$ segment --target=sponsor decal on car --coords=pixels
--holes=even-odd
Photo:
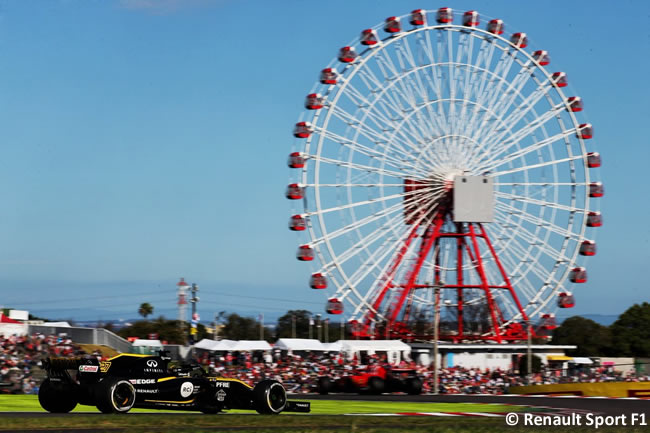
[[[82,372],[87,372],[94,373],[98,372],[99,368],[99,366],[91,365],[83,365],[79,366],[79,371]]]
[[[221,402],[224,401],[225,398],[227,394],[226,393],[223,389],[220,389],[216,394],[216,396],[217,400]]]
[[[147,360],[146,364],[149,368],[150,367],[154,368],[158,366],[158,364],[156,360]]]
[[[220,388],[228,388],[230,387],[230,383],[228,382],[216,382],[215,385],[215,387]]]
[[[136,393],[147,394],[155,394],[159,392],[159,390],[157,389],[135,389]]]
[[[141,385],[142,384],[154,384],[156,381],[156,379],[130,379],[129,381],[133,384]]]
[[[109,369],[111,365],[111,362],[109,361],[103,361],[101,362],[100,363],[100,372],[102,373],[106,373]]]
[[[185,398],[190,396],[194,390],[194,385],[190,382],[185,382],[181,385],[180,392],[181,396]]]

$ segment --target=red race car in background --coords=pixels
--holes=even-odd
[[[403,392],[412,395],[420,394],[422,390],[422,381],[416,374],[415,370],[406,368],[393,368],[376,364],[373,364],[357,369],[350,374],[339,377],[324,376],[318,377],[317,388],[317,392],[323,395],[334,392],[377,394],[396,392]]]

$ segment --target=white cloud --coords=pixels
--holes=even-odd
[[[196,8],[211,7],[225,3],[226,0],[119,0],[120,7],[127,9],[146,12],[154,14],[163,14],[172,13],[180,10]]]

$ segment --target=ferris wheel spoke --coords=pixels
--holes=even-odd
[[[519,167],[495,172],[491,172],[491,176],[496,179],[499,177],[524,171],[532,171],[533,169],[542,168],[554,165],[558,165],[566,162],[570,162],[581,159],[585,159],[583,155],[578,155],[574,156],[560,159],[555,159],[536,164],[524,165]]]
[[[582,239],[581,235],[562,228],[554,224],[549,221],[521,210],[503,202],[497,202],[495,205],[496,208],[501,208],[505,213],[514,214],[533,224],[544,228],[564,237],[578,240]]]
[[[524,196],[501,192],[502,191],[495,191],[495,197],[499,197],[513,201],[518,201],[538,205],[545,206],[556,209],[572,212],[588,213],[590,211],[587,209],[564,205],[559,203],[540,200]]]
[[[499,134],[493,139],[488,141],[486,140],[485,148],[487,152],[499,152],[502,148],[504,152],[517,143],[544,125],[549,121],[557,117],[564,107],[560,105],[553,108],[545,113],[538,116],[533,120],[515,132],[507,139],[502,139],[506,132],[510,132],[511,127],[509,128],[504,128],[503,134]]]
[[[333,114],[370,140],[376,143],[386,143],[385,131],[381,132],[375,130],[369,127],[367,123],[359,121],[352,115],[339,107],[333,110]],[[413,151],[417,151],[417,146],[407,137],[402,133],[393,137],[398,139],[391,142],[392,148],[402,155],[407,156],[412,158],[412,156],[401,144],[405,145]],[[378,126],[385,125],[390,125],[392,129],[397,129],[393,120],[387,119],[381,116],[374,110],[364,110],[367,117],[373,119]]]
[[[572,128],[539,141],[534,142],[527,146],[513,152],[507,153],[505,149],[501,148],[493,152],[493,156],[482,161],[475,169],[479,172],[492,171],[501,166],[524,156],[535,151],[549,146],[557,141],[566,139],[571,135],[576,133],[577,128]],[[505,152],[506,156],[501,159],[497,159],[504,154]]]
[[[388,165],[398,170],[407,170],[410,173],[422,170],[415,165],[408,163],[409,159],[412,159],[411,155],[397,152],[400,158],[391,156],[376,149],[371,148],[359,142],[335,134],[328,130],[316,129],[317,132],[321,133],[323,137],[327,138],[351,150],[367,156],[371,158],[378,158]],[[395,151],[399,149],[393,147]],[[366,138],[371,139],[366,136]]]
[[[397,171],[391,170],[381,167],[376,167],[358,163],[325,157],[317,155],[305,155],[306,159],[316,160],[322,163],[344,168],[355,170],[359,172],[365,172],[371,174],[375,174],[386,177],[390,177],[403,178],[405,175],[404,171]]]

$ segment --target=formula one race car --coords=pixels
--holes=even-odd
[[[102,413],[126,413],[132,408],[195,410],[212,415],[226,409],[239,409],[254,410],[263,414],[278,414],[282,412],[310,412],[310,402],[288,401],[285,389],[277,380],[262,380],[253,387],[237,379],[207,376],[202,368],[195,364],[184,365],[176,368],[168,368],[170,360],[162,351],[160,356],[129,354],[121,354],[102,362],[94,358],[48,358],[41,364],[48,376],[41,385],[38,396],[41,406],[49,412],[62,413],[70,412],[78,404],[96,406]]]
[[[322,376],[318,378],[317,387],[317,392],[324,395],[330,392],[362,393],[369,394],[377,394],[393,392],[403,392],[413,395],[417,395],[421,393],[422,389],[422,382],[413,369],[385,368],[379,365],[370,365],[356,371],[354,374],[340,377],[335,379],[328,376]]]

